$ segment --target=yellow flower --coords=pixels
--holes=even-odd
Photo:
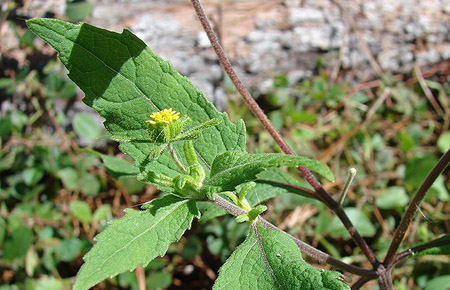
[[[161,124],[169,124],[178,119],[179,119],[179,117],[180,113],[172,110],[172,108],[168,108],[170,109],[165,109],[159,112],[152,113],[150,116],[151,120],[146,120],[146,122],[152,125]]]

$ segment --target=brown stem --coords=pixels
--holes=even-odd
[[[357,290],[359,289],[365,284],[372,279],[364,277],[363,277],[356,281],[353,285],[352,284],[351,290]]]
[[[238,91],[242,96],[252,112],[260,121],[264,127],[280,147],[285,154],[294,155],[294,153],[277,130],[273,126],[268,118],[245,87],[237,75],[219,42],[214,32],[199,0],[191,0],[194,8],[201,23],[222,66]],[[331,210],[335,211],[350,234],[355,243],[359,246],[374,268],[377,269],[380,264],[377,260],[373,252],[369,247],[366,242],[359,234],[345,213],[336,201],[328,194],[317,180],[307,168],[301,166],[297,168],[303,177],[314,189],[319,197]]]
[[[395,233],[391,244],[389,248],[384,261],[384,265],[388,268],[390,268],[394,260],[395,254],[401,243],[402,242],[406,232],[414,217],[417,210],[425,196],[427,192],[434,182],[441,173],[450,163],[450,148],[440,159],[434,167],[429,173],[417,191],[413,199],[409,205],[404,215],[401,220],[399,225]]]
[[[138,285],[138,289],[141,290],[146,290],[146,286],[145,273],[144,269],[142,266],[138,266],[135,270],[135,274],[137,279]]]
[[[378,283],[380,288],[380,290],[391,290],[395,289],[393,287],[391,271],[389,270],[388,270],[381,275],[380,275],[378,279]]]
[[[360,267],[347,264],[311,246],[287,233],[283,231],[277,227],[261,217],[258,217],[259,221],[263,224],[264,227],[275,230],[280,231],[285,234],[294,241],[302,252],[311,257],[322,263],[326,263],[338,269],[364,277],[367,277],[373,279],[378,277],[375,271],[366,269]],[[214,202],[213,203],[235,216],[238,216],[246,213],[246,211],[231,203],[225,199],[221,197],[216,195]]]
[[[430,248],[447,245],[450,245],[450,240],[441,240],[439,241],[433,241],[428,243],[424,245],[417,246],[404,251],[396,255],[395,256],[392,263],[392,267],[393,267],[399,262],[405,258]]]

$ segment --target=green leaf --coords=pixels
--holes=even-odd
[[[97,208],[95,212],[94,211],[93,219],[92,219],[94,223],[98,223],[98,222],[103,220],[107,218],[107,217],[111,215],[111,206],[108,204],[104,204]]]
[[[450,255],[450,244],[447,244],[438,246],[428,248],[413,255],[415,256],[428,255]],[[450,235],[447,235],[443,237],[426,243],[421,246],[426,246],[430,244],[434,244],[438,242],[450,241]]]
[[[97,177],[91,174],[86,174],[81,181],[81,188],[84,194],[94,196],[98,194],[101,188],[101,185]]]
[[[214,160],[209,178],[205,184],[205,190],[210,191],[212,190],[216,192],[231,191],[237,186],[243,183],[256,180],[256,175],[267,169],[272,167],[287,166],[294,167],[299,166],[303,166],[322,175],[329,180],[334,180],[333,174],[330,171],[327,166],[320,162],[305,157],[271,153],[249,154],[239,151],[229,151],[220,155]]]
[[[95,141],[99,137],[101,133],[101,129],[97,122],[95,120],[90,114],[86,113],[77,113],[74,117],[72,122],[74,129],[78,136],[79,136],[88,140]]]
[[[370,237],[374,235],[376,231],[375,227],[373,225],[370,220],[363,212],[356,208],[349,207],[344,209],[345,212],[356,228],[360,234],[364,237]],[[350,237],[350,236],[341,221],[335,216],[330,224],[329,231],[331,235],[339,237]]]
[[[216,281],[213,288],[215,290],[228,289],[238,289],[242,290],[251,289],[300,289],[304,290],[313,289],[350,289],[339,277],[340,273],[331,271],[324,271],[313,267],[303,260],[301,253],[296,245],[291,239],[281,232],[265,228],[256,223],[252,228],[248,237],[233,253],[219,271],[219,276]]]
[[[408,204],[409,198],[404,188],[399,186],[394,186],[386,189],[382,195],[380,197],[376,199],[376,204],[379,208],[386,209],[392,209],[399,208],[403,207]]]
[[[4,245],[3,254],[4,259],[9,260],[13,260],[17,258],[21,257],[25,255],[32,241],[32,230],[21,225],[18,227],[11,231],[11,236],[10,238],[6,240]],[[11,230],[11,226],[10,229]]]
[[[165,289],[167,287],[171,285],[172,281],[172,276],[169,274],[163,271],[153,272],[147,279],[148,288],[151,290]]]
[[[76,238],[72,238],[64,240],[63,240],[61,244],[55,250],[55,251],[58,256],[59,260],[67,262],[71,261],[77,257],[81,252],[83,245],[80,239]]]
[[[437,277],[432,279],[428,281],[426,287],[425,286],[424,290],[436,290],[438,289],[447,290],[449,289],[448,285],[450,285],[450,275],[442,275],[444,276]]]
[[[405,175],[405,179],[404,181],[406,186],[416,189],[420,186],[427,175],[437,162],[437,158],[431,154],[427,154],[423,156],[417,155],[407,161]]]
[[[93,4],[87,1],[73,1],[66,3],[66,8],[65,13],[68,18],[73,21],[81,21],[88,17],[92,9],[93,5]]]
[[[448,150],[450,149],[450,132],[445,132],[441,134],[438,139],[437,144],[438,147],[441,152],[444,153]]]
[[[22,172],[24,181],[26,185],[35,185],[42,178],[44,174],[43,170],[40,169],[35,167],[30,167],[32,168],[27,168]]]
[[[88,223],[92,220],[92,214],[91,210],[89,206],[86,202],[82,201],[72,201],[69,206],[70,209],[75,217],[81,221],[81,222]]]
[[[182,76],[167,62],[155,54],[139,39],[126,29],[120,34],[101,29],[85,24],[77,25],[53,19],[33,19],[26,22],[28,27],[36,34],[45,40],[59,52],[59,57],[69,71],[69,76],[86,94],[84,102],[98,111],[100,115],[106,119],[105,126],[112,135],[127,137],[132,140],[121,142],[120,149],[136,161],[142,172],[152,171],[175,177],[180,173],[167,152],[153,162],[148,161],[148,156],[156,145],[138,140],[148,140],[148,126],[146,121],[151,113],[164,109],[169,108],[191,118],[193,127],[215,118],[223,120],[220,124],[208,129],[208,134],[204,134],[193,144],[204,163],[211,164],[218,154],[231,150],[245,150],[245,127],[242,121],[232,124],[225,113],[219,113],[216,109],[195,86]],[[182,144],[175,144],[175,149],[180,158],[184,162]]]
[[[74,168],[68,167],[63,169],[62,169],[57,172],[58,177],[61,178],[63,183],[65,187],[72,190],[76,189],[78,185],[78,181],[79,177],[77,172]]]
[[[199,209],[199,210],[202,214],[200,220],[201,222],[205,222],[216,217],[222,216],[227,214],[227,212],[213,203],[209,201],[205,201],[203,202],[198,202],[197,205]]]
[[[139,169],[137,168],[131,163],[124,159],[112,156],[107,155],[90,149],[81,149],[80,151],[95,155],[101,158],[104,166],[110,172],[113,177],[117,179],[124,176],[126,177],[135,176],[139,173]]]
[[[199,217],[199,213],[195,205],[195,201],[182,200],[170,195],[160,198],[144,206],[145,210],[141,211],[129,209],[125,210],[126,215],[120,219],[113,222],[95,238],[97,242],[84,258],[85,262],[79,272],[75,283],[74,290],[88,289],[104,279],[135,268],[140,265],[146,266],[149,262],[158,256],[164,255],[172,242],[178,241],[181,236],[190,227],[194,217]]]

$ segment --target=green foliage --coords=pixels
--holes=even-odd
[[[164,255],[171,243],[177,241],[186,230],[190,228],[193,218],[200,216],[193,201],[179,199],[172,196],[168,196],[153,201],[143,206],[144,211],[126,210],[126,215],[122,218],[109,224],[109,226],[96,237],[96,244],[84,258],[85,262],[78,274],[74,289],[88,289],[104,279],[135,268],[140,265],[145,266],[156,257]]]
[[[293,167],[302,166],[306,167],[313,171],[317,172],[329,180],[334,180],[333,175],[325,165],[320,162],[305,157],[271,153],[255,154],[249,154],[237,151],[229,151],[218,156],[212,165],[210,175],[205,184],[205,190],[215,192],[234,190],[236,186],[249,181],[256,180],[256,175],[268,168],[274,167],[285,166]]]
[[[146,121],[151,113],[164,109],[172,108],[183,116],[191,117],[194,127],[213,118],[221,119],[222,123],[210,129],[210,133],[202,135],[195,143],[195,148],[205,162],[211,165],[216,155],[229,150],[244,150],[245,140],[245,128],[242,121],[235,125],[230,122],[225,114],[221,113],[185,78],[179,75],[168,62],[156,55],[139,39],[126,29],[120,34],[96,28],[87,24],[76,25],[53,19],[34,19],[27,22],[31,30],[45,40],[59,52],[59,58],[69,70],[69,76],[86,94],[84,102],[96,110],[106,119],[105,126],[112,135],[130,139],[130,142],[121,142],[120,149],[136,161],[145,177],[150,171],[174,177],[178,175],[178,171],[171,161],[169,154],[165,153],[153,162],[149,162],[148,157],[156,145],[149,142],[142,142],[138,140],[148,140],[148,126]],[[93,38],[97,39],[94,47],[92,42]],[[97,86],[89,85],[93,83]]]
[[[92,116],[86,113],[79,113],[74,116],[73,121],[73,126],[75,130],[75,131],[79,136],[88,140],[94,141],[99,137],[101,133],[101,129],[97,123],[93,118]]]
[[[155,198],[156,190],[135,180],[136,174],[148,183],[149,175],[164,172],[172,183],[166,192],[174,192],[196,183],[192,176],[210,178],[209,169],[217,156],[232,150],[245,151],[245,129],[241,121],[235,125],[215,110],[185,78],[181,77],[164,61],[152,53],[132,33],[115,34],[85,25],[52,23],[70,28],[61,35],[52,34],[56,40],[73,39],[74,43],[60,41],[61,56],[67,60],[72,78],[84,87],[88,102],[101,112],[113,135],[137,162],[133,164],[101,135],[102,131],[90,115],[72,113],[78,99],[75,84],[67,78],[65,69],[54,58],[53,52],[43,48],[15,13],[21,3],[8,1],[1,11],[8,37],[13,36],[18,48],[1,50],[0,94],[5,97],[0,114],[0,261],[5,278],[14,273],[1,289],[70,289],[74,278],[59,278],[74,276],[80,258],[91,246],[92,237],[125,207]],[[273,91],[258,100],[294,151],[310,156],[317,156],[336,173],[336,184],[324,183],[327,190],[336,195],[340,191],[348,166],[357,166],[358,175],[345,202],[346,206],[359,211],[354,222],[367,219],[357,228],[367,236],[369,245],[378,249],[380,259],[389,242],[385,231],[393,232],[406,204],[440,154],[448,149],[446,126],[431,108],[418,85],[385,78],[381,86],[356,92],[338,76],[337,80],[323,72],[318,76],[294,85],[286,75],[275,77]],[[322,204],[296,186],[311,188],[279,168],[271,168],[254,175],[245,168],[242,180],[255,180],[256,186],[244,194],[254,218],[266,207],[256,205],[278,196],[274,201],[269,201],[264,216],[290,233],[319,245],[335,257],[361,255],[358,249],[351,247],[340,223]],[[208,271],[216,269],[245,238],[249,224],[237,224],[233,216],[212,219],[227,212],[209,202],[195,201],[204,221],[168,250],[165,258],[153,260],[145,267],[147,290],[168,287],[175,277],[185,287],[196,288],[200,279],[206,289],[212,286]],[[415,287],[445,287],[449,280],[437,276],[447,273],[448,247],[443,245],[423,252],[442,255],[431,262],[417,253],[418,267],[408,276],[410,264],[399,265],[402,269],[394,272],[395,286],[400,289]],[[447,175],[443,175],[433,185],[419,211],[428,222],[419,224],[409,239],[414,244],[422,244],[444,230],[448,215],[444,201],[449,199]],[[158,104],[158,109],[173,108],[192,121],[170,131],[163,143],[153,144],[148,124],[149,114],[158,110],[140,105],[147,96]],[[253,152],[275,152],[280,151],[245,106],[230,104],[231,119],[245,118],[250,135],[247,147]],[[67,1],[66,16],[75,21],[87,17],[95,1]],[[136,273],[126,272],[104,282],[103,288],[137,289]],[[448,108],[449,87],[430,80],[425,81],[443,109]],[[380,208],[385,225],[365,232],[367,224],[376,219],[371,210],[374,203]],[[175,151],[188,172],[182,175],[167,152],[167,140],[173,143]],[[383,94],[386,87],[391,93],[369,121],[365,119],[370,106]],[[73,139],[77,136],[91,145],[96,152],[77,148]],[[185,154],[186,140],[193,140],[196,152]],[[235,197],[239,198],[249,184],[237,183]],[[332,277],[323,281],[341,283],[334,272],[325,272]],[[197,163],[197,153],[210,157],[206,162]],[[438,267],[422,269],[424,263]],[[78,62],[79,55],[90,64]],[[98,38],[101,52],[95,51]],[[187,168],[195,163],[203,168]],[[73,47],[79,41],[83,46]],[[115,48],[106,52],[108,46]]]
[[[282,233],[278,231],[267,229],[256,223],[252,228],[246,240],[235,250],[231,256],[221,268],[217,279],[213,289],[217,290],[222,289],[317,289],[350,289],[345,283],[339,280],[339,273],[335,272],[319,270],[311,266],[304,261],[295,243]],[[284,265],[289,265],[289,267],[284,267]]]
[[[402,208],[408,204],[409,198],[404,188],[403,187],[393,186],[395,187],[390,187],[386,189],[380,197],[376,199],[376,205],[381,208],[384,209],[398,209]]]
[[[356,208],[348,207],[343,209],[347,215],[352,222],[355,227],[358,231],[363,237],[370,237],[375,234],[376,230],[374,226],[366,214]],[[341,221],[335,216],[332,221],[328,230],[332,236],[345,237],[350,237],[349,234],[344,227]]]

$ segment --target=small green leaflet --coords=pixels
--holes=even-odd
[[[97,243],[84,257],[85,262],[78,273],[74,288],[74,290],[81,290],[88,289],[103,280],[123,272],[132,270],[141,265],[145,266],[157,256],[163,256],[171,243],[178,241],[185,231],[190,228],[194,217],[198,218],[200,214],[196,208],[195,201],[178,199],[170,194],[162,198],[154,200],[150,203],[142,207],[146,210],[140,211],[127,209],[124,217],[113,222],[95,238]]]
[[[233,253],[219,271],[219,275],[213,287],[214,290],[226,290],[230,289],[251,290],[263,289],[272,290],[288,290],[295,289],[310,290],[323,289],[333,290],[350,289],[339,277],[340,273],[332,271],[326,271],[314,268],[303,260],[301,253],[296,245],[291,239],[281,232],[265,228],[258,223],[253,225],[248,237]]]
[[[205,163],[211,164],[217,155],[229,150],[245,150],[245,125],[241,120],[236,124],[232,124],[225,113],[220,113],[188,79],[180,75],[169,63],[155,54],[138,38],[126,29],[120,34],[84,24],[77,25],[54,19],[40,19],[27,20],[27,25],[32,31],[51,45],[59,52],[59,57],[69,71],[69,77],[85,92],[84,102],[95,109],[105,120],[105,126],[112,135],[124,137],[124,142],[121,142],[120,149],[135,160],[141,171],[152,171],[175,177],[180,173],[167,152],[153,162],[148,161],[148,155],[156,145],[148,142],[141,142],[133,140],[148,140],[148,126],[145,122],[151,113],[164,109],[172,108],[183,115],[192,118],[192,128],[214,118],[223,120],[217,126],[208,129],[208,134],[203,134],[193,145]],[[175,144],[175,151],[180,154],[180,159],[184,161],[182,145]]]
[[[450,255],[450,235],[445,235],[447,236],[442,237],[426,243],[420,246],[426,246],[430,244],[434,245],[446,242],[447,243],[443,244],[426,249],[422,251],[417,252],[414,256],[427,255]]]
[[[287,166],[292,167],[303,166],[321,175],[331,181],[334,181],[334,177],[328,167],[321,162],[300,156],[294,156],[282,154],[270,153],[250,154],[240,151],[228,151],[218,156],[214,161],[212,165],[209,179],[205,182],[205,191],[209,192],[213,191],[215,192],[232,191],[237,186],[243,183],[255,180],[257,174],[271,167]]]

